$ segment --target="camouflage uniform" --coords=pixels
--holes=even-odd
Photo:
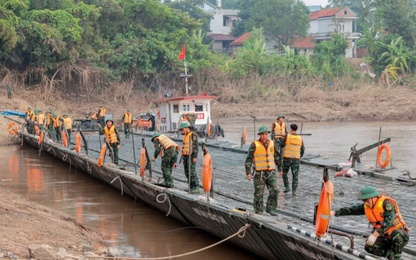
[[[175,147],[171,147],[167,149],[164,149],[162,144],[161,144],[157,138],[153,139],[153,144],[155,148],[155,150],[153,158],[157,158],[157,157],[163,148],[164,152],[162,157],[161,168],[165,182],[164,183],[165,185],[170,187],[174,187],[174,185],[172,175],[173,166],[177,161],[178,151]]]
[[[393,204],[389,200],[385,200],[383,204],[384,212],[384,221],[381,226],[381,228],[376,230],[380,235],[375,242],[374,245],[368,245],[366,244],[364,249],[368,252],[375,255],[380,256],[386,257],[390,260],[396,260],[401,259],[401,254],[404,246],[408,243],[409,239],[409,234],[405,229],[401,228],[394,230],[390,236],[386,235],[383,235],[387,229],[394,225],[393,221],[395,217],[395,209]],[[354,215],[365,215],[364,204],[362,203],[360,204],[356,204],[350,207],[345,207],[335,211],[335,216]]]
[[[191,191],[195,191],[199,190],[199,180],[196,171],[196,163],[193,163],[193,159],[198,157],[198,136],[194,133],[193,132],[191,136],[192,146],[192,152],[190,156],[188,155],[182,155],[183,162],[184,166],[185,175],[188,180],[189,178],[189,165],[190,167],[190,189]]]
[[[277,178],[275,170],[270,171],[255,171],[254,176],[254,192],[253,207],[256,214],[262,214],[264,206],[263,199],[264,191],[265,185],[269,191],[269,194],[266,205],[266,212],[272,212],[276,211],[279,191],[278,189]],[[251,167],[253,163],[254,154],[256,149],[256,146],[254,142],[252,142],[249,148],[247,157],[245,161],[245,165],[246,175],[251,174]],[[278,167],[278,171],[282,172],[281,165],[280,155],[277,149],[275,149],[274,152],[275,163]]]
[[[288,173],[290,169],[292,173],[292,194],[296,196],[296,190],[298,186],[298,182],[299,170],[300,159],[294,158],[285,158],[284,155],[284,151],[283,154],[283,180],[285,188],[284,192],[286,192],[290,191],[288,176]],[[300,150],[300,158],[302,158],[304,153],[305,149],[303,141]],[[282,149],[284,149],[286,141],[286,137],[285,140],[282,145]]]
[[[12,86],[9,84],[7,87],[7,93],[8,99],[12,99]]]
[[[132,115],[129,111],[129,110],[123,115],[122,119],[123,125],[124,123],[124,128],[125,138],[129,138],[129,136],[131,132],[132,119]],[[126,117],[126,116],[130,116],[131,118],[131,120],[127,120]],[[131,122],[124,122],[126,121],[130,121]]]

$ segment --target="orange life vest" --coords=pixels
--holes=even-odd
[[[254,161],[255,171],[269,170],[273,170],[275,169],[274,156],[274,142],[267,140],[268,143],[266,148],[260,141],[256,140],[254,143],[256,147],[254,154]]]
[[[165,135],[163,134],[155,138],[161,143],[161,144],[165,150],[170,149],[168,148],[175,147],[178,151],[180,150],[180,146],[178,145],[172,140]]]
[[[132,114],[130,113],[125,113],[124,116],[124,123],[131,124],[132,122]]]
[[[286,124],[283,122],[281,126],[278,122],[275,122],[274,132],[275,134],[275,139],[279,139],[284,138],[283,134],[286,134]]]
[[[365,214],[370,223],[376,229],[381,228],[381,226],[384,221],[384,211],[383,204],[385,200],[389,200],[394,206],[395,210],[395,217],[393,222],[393,226],[389,228],[385,231],[385,234],[389,235],[395,230],[403,227],[407,230],[408,229],[406,224],[399,210],[397,203],[391,198],[386,196],[380,195],[375,203],[373,208],[368,207],[365,203],[364,206]]]
[[[43,125],[45,121],[45,115],[43,113],[39,113],[37,117],[37,120],[39,125]]]
[[[298,135],[294,134],[288,134],[287,137],[283,154],[284,158],[291,158],[300,159],[300,152],[302,144],[302,137]]]
[[[190,132],[184,136],[182,150],[182,155],[186,155],[184,156],[190,155],[190,145],[191,147],[190,141],[192,134],[195,134],[192,132]]]
[[[106,138],[106,139],[110,144],[117,143],[118,141],[117,136],[116,134],[114,125],[113,124],[110,128],[110,130],[106,125],[104,129],[104,130]]]
[[[52,118],[53,122],[53,126],[56,128],[61,126],[61,122],[59,116],[55,116],[57,117]]]
[[[67,117],[63,119],[63,123],[64,123],[66,129],[68,130],[72,129],[72,119],[68,117]]]
[[[101,117],[105,117],[106,110],[103,106],[101,109],[100,107],[99,116]]]
[[[48,128],[51,124],[52,119],[51,121],[52,115],[48,113],[46,116],[46,126],[48,126]]]
[[[28,110],[26,112],[26,119],[28,120],[32,120],[33,112],[34,111]]]

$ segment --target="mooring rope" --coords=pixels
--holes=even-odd
[[[62,157],[62,161],[66,162],[65,161],[67,160],[68,156],[68,154],[66,154]]]
[[[115,180],[119,179],[121,188],[121,196],[123,196],[123,183],[121,179],[120,175],[116,177],[109,183],[112,184]]]
[[[134,260],[155,260],[170,259],[183,257],[201,252],[216,246],[227,241],[236,236],[241,237],[239,238],[244,238],[246,231],[251,225],[247,223],[242,227],[235,233],[224,239],[218,242],[200,249],[182,254],[171,256],[160,257],[150,258],[144,258],[124,257],[118,257],[120,256],[114,257],[93,256],[83,256],[87,259],[93,258],[108,259],[113,259]]]
[[[156,201],[161,204],[165,202],[167,200],[169,205],[169,209],[166,215],[166,217],[170,214],[171,210],[171,203],[169,198],[166,193],[162,193],[160,194],[156,197]],[[161,200],[158,198],[161,197],[163,196],[163,199]]]

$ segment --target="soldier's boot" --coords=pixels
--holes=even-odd
[[[277,212],[276,209],[266,209],[266,212],[270,214],[272,216],[277,216]]]
[[[297,196],[295,189],[293,192],[292,190],[292,196],[295,197]]]
[[[190,192],[191,194],[195,194],[200,193],[200,189],[198,184],[196,183],[192,183],[191,181],[191,187]]]
[[[164,185],[169,187],[172,188],[174,187],[172,176],[168,174],[167,173],[165,177],[165,181]]]
[[[290,192],[290,190],[289,185],[286,186],[285,184],[285,188],[283,192],[285,193]]]

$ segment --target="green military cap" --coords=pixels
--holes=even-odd
[[[113,125],[114,123],[114,121],[110,119],[108,119],[104,122],[108,123],[106,122],[111,121]]]
[[[281,118],[285,119],[284,118],[286,117],[282,114],[279,114],[277,117],[277,120]]]
[[[179,127],[179,130],[181,130],[185,128],[188,128],[189,126],[190,125],[186,122],[182,122]]]
[[[371,186],[365,186],[365,187],[361,189],[359,193],[358,200],[365,200],[370,198],[377,197],[379,194],[375,188]]]
[[[160,136],[160,133],[156,132],[152,135],[151,141],[155,140],[153,139]]]
[[[67,117],[68,115],[67,114],[63,114],[63,117]]]
[[[266,132],[269,133],[270,133],[270,130],[268,126],[260,126],[257,134],[259,135]]]

